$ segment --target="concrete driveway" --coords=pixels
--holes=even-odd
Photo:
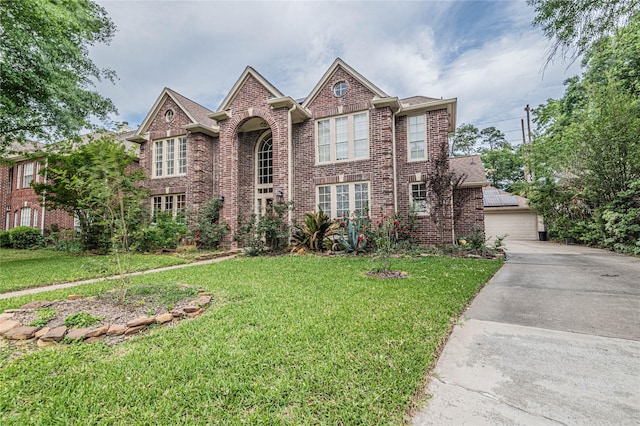
[[[413,419],[413,425],[640,425],[640,259],[623,256],[600,250],[576,246],[566,246],[548,242],[508,242],[509,260],[478,295],[455,328],[438,361],[427,389],[430,399]]]

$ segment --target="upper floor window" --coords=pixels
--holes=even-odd
[[[334,95],[337,97],[342,97],[346,94],[347,90],[348,87],[346,82],[345,81],[341,81],[337,83],[336,83],[333,88]]]
[[[154,148],[153,177],[162,177],[186,174],[187,155],[187,143],[185,137],[154,141]]]
[[[32,180],[33,182],[34,176],[34,163],[32,162],[30,163],[25,163],[23,167],[23,175],[22,188],[26,188],[30,187]]]
[[[317,157],[317,163],[323,163],[368,158],[369,153],[368,130],[369,132],[368,112],[349,115],[321,120],[317,121],[316,127]]]
[[[359,182],[357,183],[349,183],[333,185],[317,186],[317,202],[318,208],[323,210],[329,217],[338,218],[348,216],[354,211],[360,214],[364,214],[369,205],[369,182]]]
[[[419,160],[426,160],[426,153],[425,120],[425,115],[420,115],[416,116],[408,116],[408,145],[409,159],[410,161]]]

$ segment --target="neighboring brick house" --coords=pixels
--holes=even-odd
[[[224,199],[221,216],[236,231],[239,217],[262,212],[269,203],[293,200],[296,205],[291,217],[298,219],[306,212],[320,207],[333,218],[368,208],[373,220],[388,218],[396,212],[405,216],[413,203],[420,209],[417,219],[417,238],[424,243],[437,243],[438,234],[429,214],[430,198],[424,180],[433,170],[433,159],[441,152],[448,149],[448,133],[455,129],[456,99],[439,99],[419,96],[403,99],[389,96],[340,59],[336,60],[305,99],[297,100],[283,94],[251,67],[247,67],[216,111],[212,111],[167,88],[163,90],[137,131],[128,140],[140,144],[140,165],[147,173],[146,187],[151,190],[150,209],[176,211],[197,208],[213,197]],[[450,243],[458,235],[468,235],[475,226],[484,229],[482,187],[486,182],[481,161],[456,159],[450,162],[453,170],[468,178],[454,193],[463,211],[446,219],[445,228]]]
[[[36,159],[29,155],[40,151],[44,148],[44,144],[33,142],[28,142],[23,145],[11,145],[7,151],[11,153],[4,158],[10,165],[0,165],[0,208],[3,212],[3,217],[0,226],[0,230],[7,230],[20,226],[28,226],[43,230],[55,223],[62,228],[73,228],[73,218],[63,211],[55,210],[48,210],[42,206],[42,197],[35,194],[30,182],[42,182],[44,178],[39,173],[44,166],[43,162]]]
[[[49,210],[42,205],[45,197],[37,195],[31,186],[31,182],[44,182],[45,177],[41,173],[46,164],[45,153],[47,145],[36,142],[28,141],[23,144],[14,144],[7,148],[8,155],[3,157],[4,164],[0,164],[0,208],[4,215],[0,223],[0,230],[7,230],[19,226],[29,226],[43,231],[55,224],[61,229],[75,229],[74,217],[63,210]],[[124,140],[133,134],[133,130],[124,128],[113,134],[116,138],[124,142],[131,148],[139,147]],[[86,141],[93,137],[98,137],[102,132],[83,136],[82,140]]]

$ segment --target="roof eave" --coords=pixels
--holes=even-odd
[[[457,98],[450,98],[416,104],[414,105],[402,105],[399,114],[406,113],[406,114],[417,113],[442,109],[446,109],[449,117],[448,124],[448,132],[455,132],[457,109]]]
[[[287,108],[291,110],[293,123],[299,123],[311,118],[313,114],[308,110],[297,103],[294,99],[289,96],[284,96],[286,97],[272,98],[268,99],[267,102],[271,107],[275,109],[280,108]]]
[[[141,144],[149,141],[149,138],[147,134],[143,135],[135,135],[124,139],[127,141],[136,143]]]
[[[372,105],[376,108],[380,108],[389,107],[394,113],[399,112],[402,106],[398,97],[389,97],[379,98],[377,97],[372,100]]]
[[[211,136],[218,136],[220,132],[219,126],[207,126],[203,124],[195,123],[184,125],[180,127],[193,133],[202,133]]]

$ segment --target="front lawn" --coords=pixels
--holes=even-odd
[[[0,351],[0,416],[5,424],[328,424],[403,424],[424,387],[425,377],[453,322],[477,291],[501,267],[501,261],[441,258],[393,259],[390,267],[408,272],[406,279],[374,279],[364,274],[375,265],[367,258],[304,257],[245,258],[132,278],[132,285],[179,282],[206,288],[213,296],[212,304],[203,315],[170,327],[157,328],[116,346],[97,344],[60,345],[20,355],[5,346]],[[0,308],[15,307],[37,297],[31,296],[2,302]],[[94,284],[72,289],[87,294],[99,288]],[[37,298],[50,299],[54,296],[44,293]]]
[[[0,249],[0,293],[4,293],[28,288],[37,287],[53,284],[114,275],[118,273],[118,268],[115,256],[111,255],[96,256],[92,255],[79,255],[47,250],[26,250]],[[177,257],[165,255],[135,254],[128,254],[122,257],[123,264],[132,272],[185,263],[188,261]]]

